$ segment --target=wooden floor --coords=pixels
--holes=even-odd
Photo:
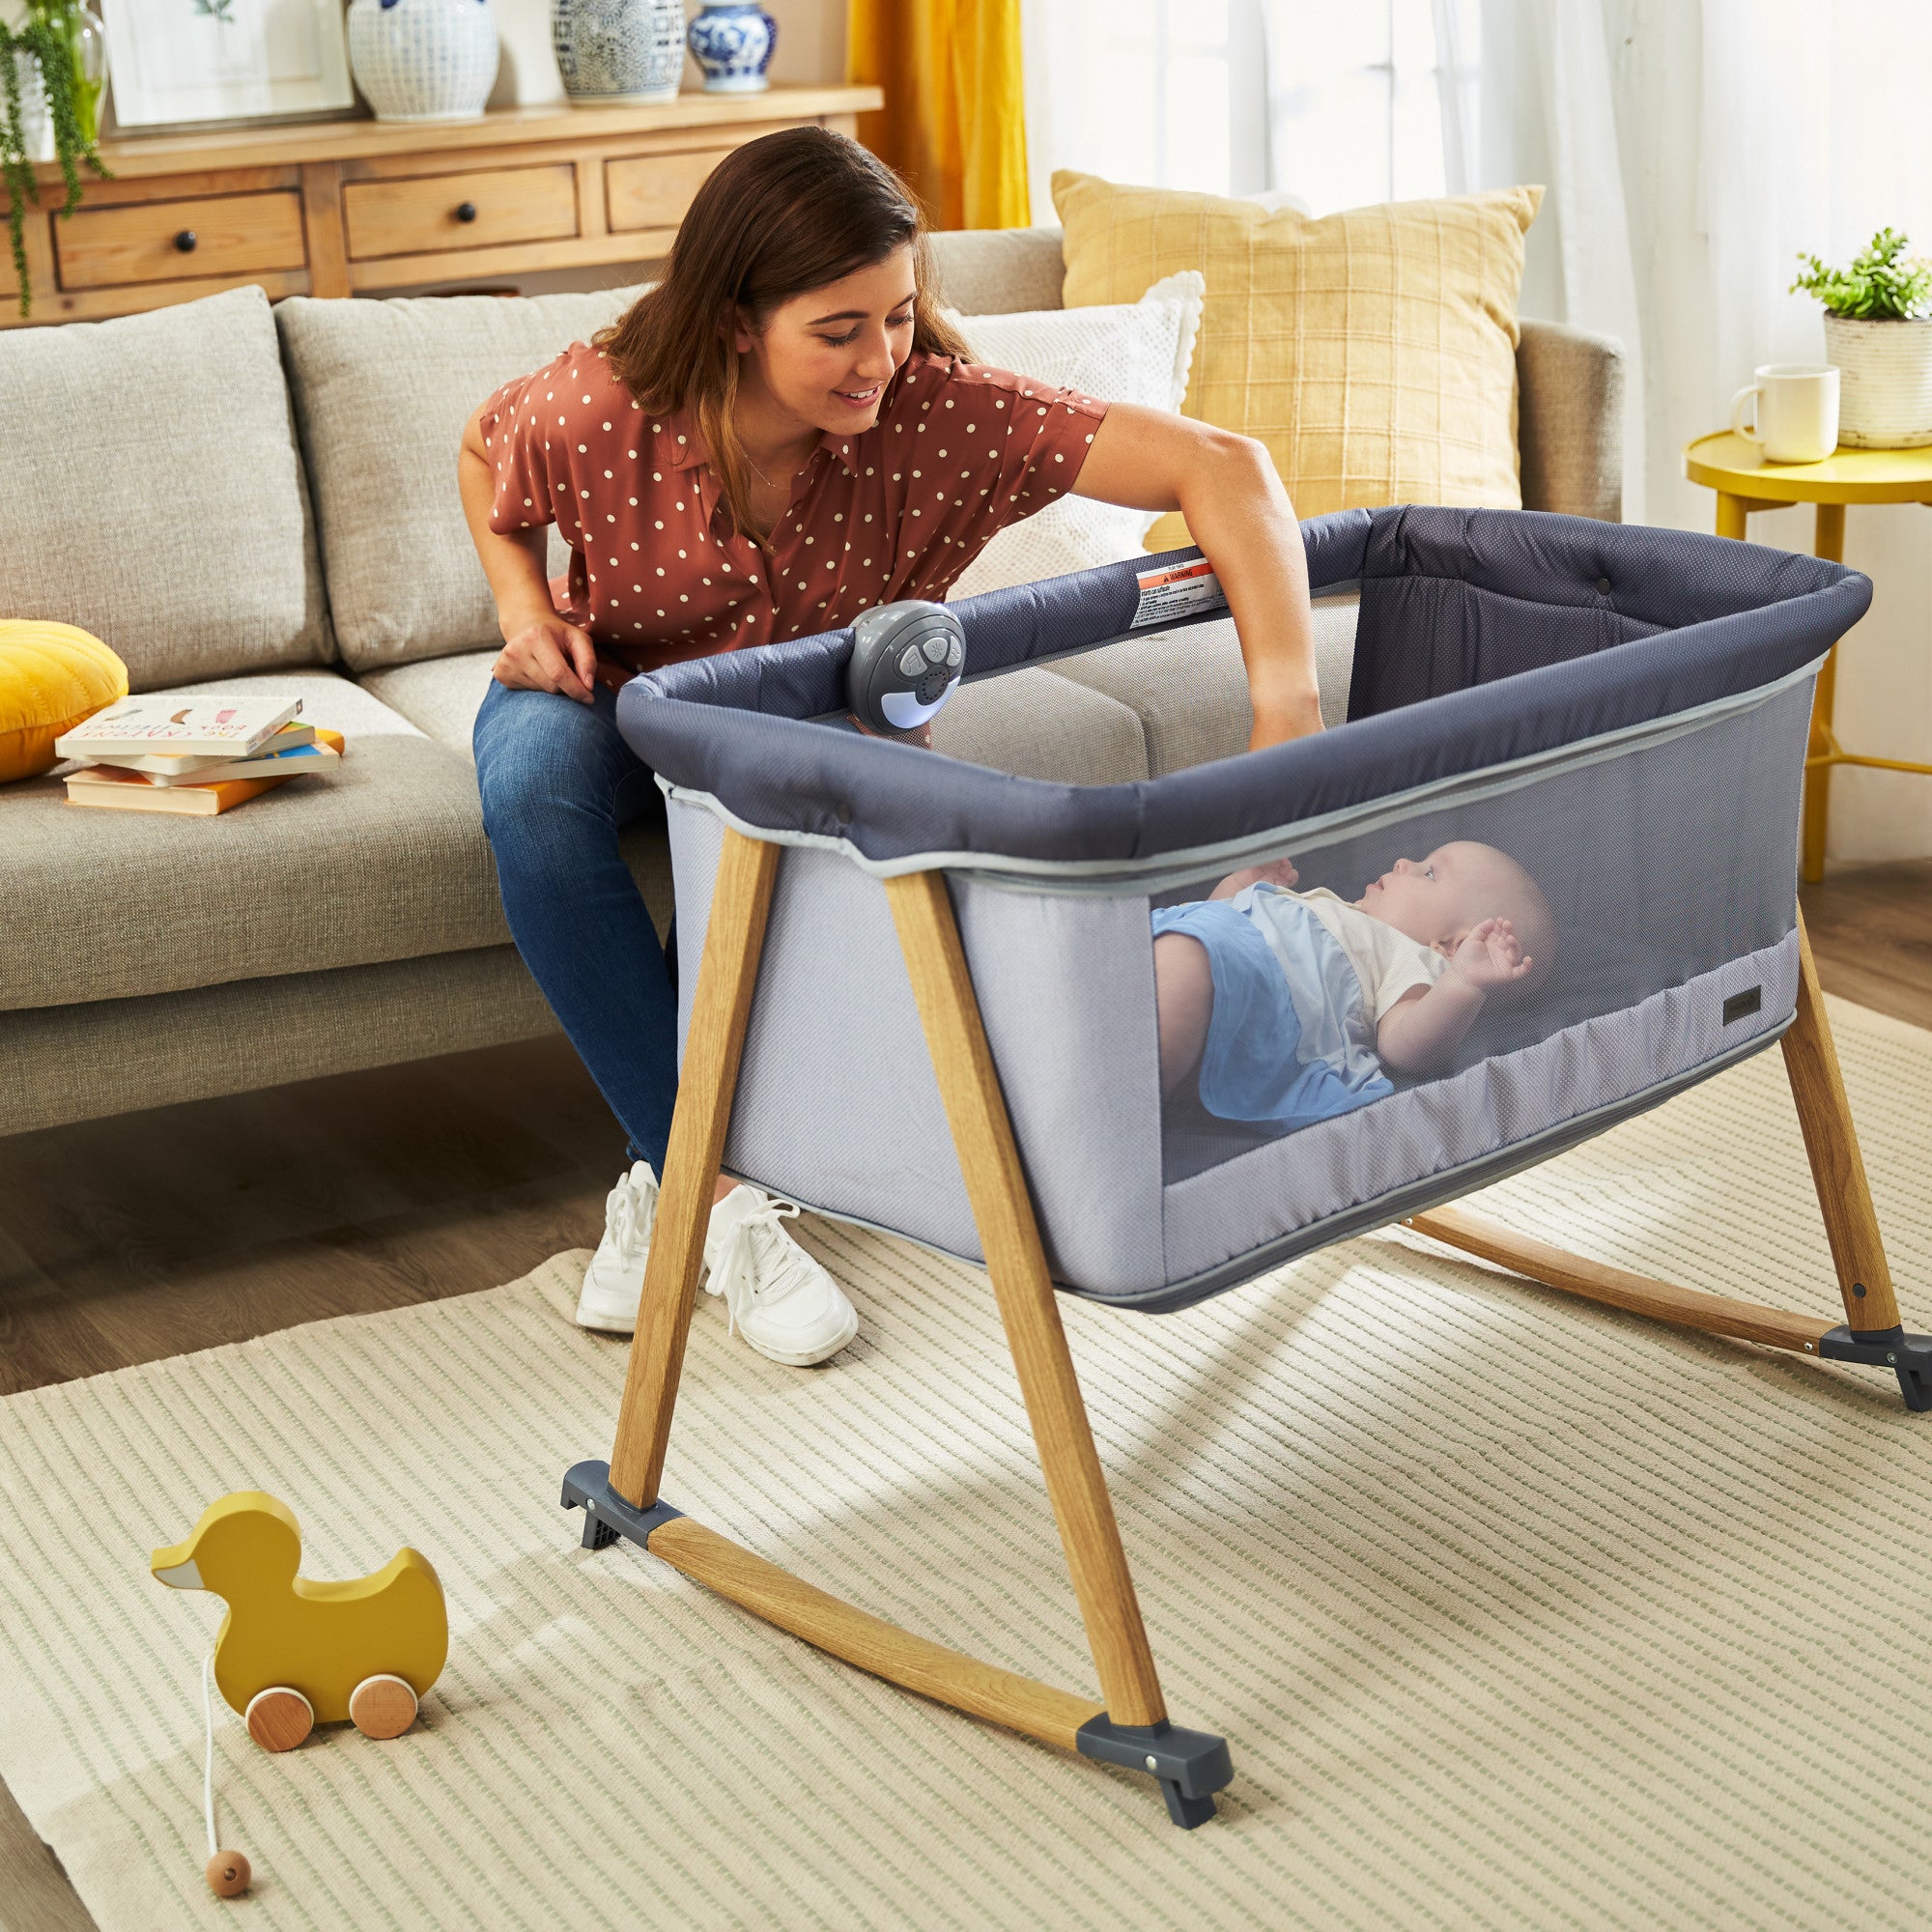
[[[0,1139],[0,1393],[100,1372],[340,1314],[374,1310],[497,1286],[566,1247],[593,1245],[601,1231],[603,1198],[623,1165],[623,1138],[565,1041],[557,1037]],[[1920,1025],[1932,1028],[1932,861],[1848,871],[1804,893],[1805,914],[1827,989]],[[0,1925],[12,1932],[78,1932],[91,1924],[54,1861],[0,1788]]]

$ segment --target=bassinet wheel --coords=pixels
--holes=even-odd
[[[400,1735],[413,1724],[419,1706],[415,1692],[405,1680],[392,1674],[377,1674],[364,1679],[352,1692],[349,1702],[350,1719],[363,1735],[384,1741]]]
[[[245,1708],[244,1722],[251,1737],[265,1751],[281,1752],[297,1747],[309,1736],[315,1722],[312,1705],[302,1693],[289,1687],[270,1687],[253,1695]]]

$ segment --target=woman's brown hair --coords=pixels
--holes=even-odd
[[[941,317],[934,293],[923,221],[911,192],[894,171],[850,137],[826,128],[807,126],[772,133],[734,149],[704,181],[677,231],[663,279],[597,339],[616,376],[646,409],[690,411],[721,483],[723,499],[738,532],[753,533],[748,462],[733,420],[740,359],[728,333],[734,315],[757,329],[780,304],[912,247],[915,281],[913,350],[967,356],[968,347]]]

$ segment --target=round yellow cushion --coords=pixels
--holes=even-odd
[[[49,770],[56,761],[53,743],[64,732],[128,694],[128,677],[123,661],[103,642],[76,627],[54,622],[0,619],[0,782],[32,777]]]

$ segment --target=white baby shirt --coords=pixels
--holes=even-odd
[[[1363,986],[1371,1019],[1377,1023],[1413,987],[1433,985],[1446,969],[1449,960],[1390,924],[1364,912],[1322,887],[1291,895],[1304,902],[1342,947]]]

